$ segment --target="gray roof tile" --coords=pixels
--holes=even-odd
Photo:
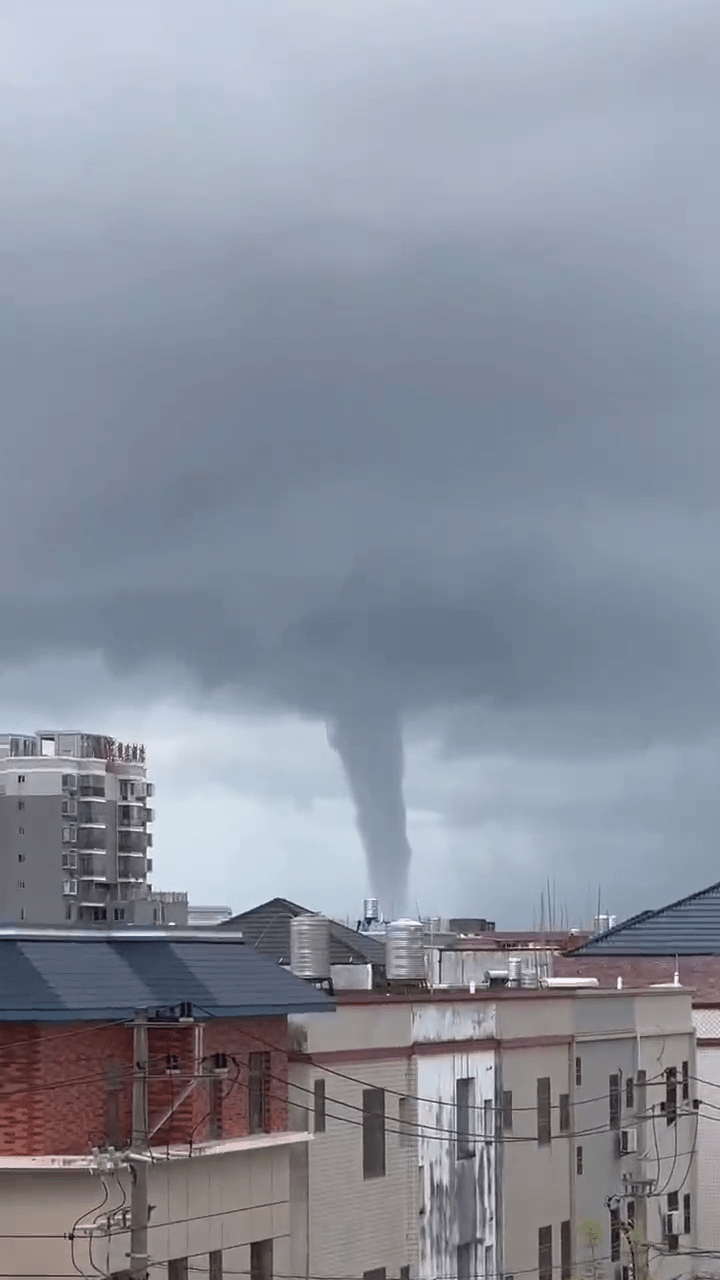
[[[281,964],[290,964],[290,920],[300,915],[315,913],[287,899],[277,897],[235,916],[218,927],[240,929],[247,944],[257,951]],[[376,937],[354,930],[331,919],[330,924],[330,964],[370,963],[380,966],[385,965],[385,952],[384,943]]]
[[[626,956],[720,955],[720,882],[656,910],[647,910],[594,937],[565,954],[593,956],[609,955]]]
[[[134,937],[130,931],[113,936],[80,938],[72,934],[45,937],[19,933],[15,936],[0,936],[0,1021],[31,1021],[130,1018],[136,1009],[159,1010],[190,1002],[198,1012],[214,1016],[253,1016],[331,1010],[334,1006],[324,993],[264,958],[240,940],[218,932],[217,938],[167,937]]]

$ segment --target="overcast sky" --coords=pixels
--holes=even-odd
[[[720,9],[715,0],[452,0],[130,0],[112,8],[87,0],[6,0],[0,13],[0,379],[3,428],[0,461],[0,704],[7,731],[57,725],[146,740],[158,788],[154,882],[242,909],[276,892],[329,911],[355,914],[367,881],[351,803],[324,724],[342,697],[386,699],[405,726],[412,896],[423,912],[474,912],[510,925],[530,923],[546,875],[578,919],[602,885],[607,908],[624,916],[720,878],[719,268]]]

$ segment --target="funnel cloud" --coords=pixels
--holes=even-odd
[[[358,829],[366,856],[370,887],[386,915],[401,916],[407,909],[408,885],[411,851],[407,835],[406,810],[403,792],[404,752],[400,717],[390,708],[377,707],[370,709],[356,707],[353,711],[344,710],[329,726],[329,740],[340,756],[354,804]]]

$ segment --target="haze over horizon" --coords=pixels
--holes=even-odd
[[[718,176],[712,139],[720,123],[720,10],[703,0],[600,0],[594,5],[355,0],[217,1],[133,0],[111,15],[86,0],[7,2],[0,15],[0,90],[4,171],[0,367],[6,425],[0,479],[0,729],[66,724],[145,742],[158,784],[154,882],[241,910],[276,893],[337,914],[355,913],[369,887],[351,794],[384,823],[359,819],[369,850],[393,843],[399,885],[410,840],[409,907],[528,925],[548,875],[574,920],[591,916],[600,882],[606,908],[622,917],[720,879],[720,596],[714,562],[720,527]],[[397,804],[404,754],[407,821]]]

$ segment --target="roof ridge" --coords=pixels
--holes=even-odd
[[[661,907],[654,909],[648,909],[636,914],[606,930],[597,934],[566,954],[578,954],[585,950],[591,950],[596,943],[615,937],[624,932],[631,929],[640,923],[659,918],[672,910],[713,894],[720,894],[720,880],[700,890],[695,891]]]

